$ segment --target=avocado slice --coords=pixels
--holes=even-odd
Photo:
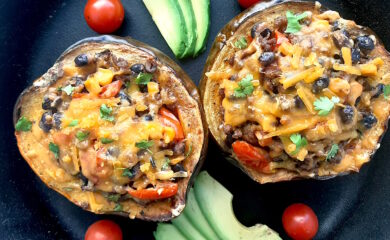
[[[210,0],[191,0],[192,6],[194,13],[196,21],[197,40],[196,41],[195,51],[193,55],[195,57],[205,50],[206,43],[210,25]]]
[[[235,217],[232,207],[232,200],[233,196],[230,192],[214,179],[206,172],[201,172],[198,176],[195,182],[195,196],[204,215],[213,229],[214,229],[220,239],[229,240],[250,239],[275,240],[281,239],[277,233],[265,225],[257,224],[251,227],[247,227],[241,224]]]
[[[219,239],[215,232],[214,231],[210,226],[202,212],[195,197],[195,193],[193,187],[188,193],[187,200],[187,204],[184,210],[183,211],[182,215],[185,215],[188,219],[199,232],[208,239],[212,239],[217,240]]]
[[[172,220],[173,225],[182,233],[182,235],[186,237],[186,239],[191,240],[207,240],[192,224],[184,214],[182,214],[176,218]]]
[[[187,31],[187,46],[184,52],[182,57],[186,57],[194,55],[197,38],[196,35],[197,34],[196,29],[197,28],[196,23],[195,17],[191,2],[188,0],[177,0],[180,7],[182,11],[184,18]]]
[[[177,57],[182,57],[187,47],[188,38],[187,35],[187,30],[185,21],[184,16],[178,3],[177,0],[143,0],[145,5],[152,17],[160,32],[175,55]]]
[[[171,224],[159,223],[155,232],[154,231],[154,236],[156,240],[174,240],[172,239],[179,240],[187,240],[174,225]]]

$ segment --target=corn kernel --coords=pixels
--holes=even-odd
[[[365,76],[375,76],[377,73],[377,67],[376,65],[372,63],[367,63],[369,64],[361,64],[360,67],[361,74]]]
[[[94,95],[98,95],[100,93],[101,89],[101,88],[98,82],[94,77],[89,77],[85,82],[84,84],[89,93],[93,94]]]
[[[103,86],[108,84],[112,82],[114,76],[113,72],[109,69],[107,69],[99,68],[95,74],[94,75],[94,76],[97,80],[100,85]]]
[[[175,132],[173,128],[169,127],[164,127],[164,141],[165,143],[169,143],[173,140],[175,136]]]
[[[149,95],[152,96],[157,93],[159,92],[159,84],[155,82],[149,82],[147,85]]]
[[[145,163],[140,166],[140,170],[144,173],[148,171],[149,171],[151,164],[148,162],[149,163]]]

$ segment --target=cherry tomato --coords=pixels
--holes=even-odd
[[[84,16],[87,23],[93,30],[101,34],[106,33],[111,33],[118,29],[121,25],[123,21],[124,17],[124,9],[122,5],[120,0],[88,0],[84,10]]]
[[[119,225],[112,221],[108,220],[100,220],[90,225],[85,235],[85,240],[122,240],[123,238],[122,232],[120,227],[119,226]]]
[[[175,133],[175,140],[178,141],[184,139],[184,134],[183,129],[181,125],[180,121],[172,112],[167,109],[163,107],[159,110],[159,112],[160,118],[159,118],[162,124],[168,127],[172,127],[174,129]]]
[[[104,98],[108,98],[115,97],[119,92],[122,86],[122,81],[117,80],[109,84],[104,86],[102,89],[100,95],[99,93],[99,97]]]
[[[132,197],[144,200],[154,200],[172,197],[173,196],[178,192],[178,184],[176,183],[162,183],[160,184],[154,188],[141,189],[139,190],[129,189],[128,192]]]
[[[266,173],[270,172],[269,165],[269,157],[267,152],[263,149],[256,147],[255,147],[248,143],[244,141],[235,141],[232,145],[233,150],[239,161],[240,161],[254,169],[258,170],[258,171]]]
[[[286,232],[289,236],[295,240],[309,240],[313,238],[316,234],[318,230],[318,220],[316,215],[312,209],[308,206],[304,204],[300,203],[295,203],[286,208],[283,214],[282,219],[283,226]]]
[[[242,8],[248,8],[256,3],[260,1],[261,0],[238,0],[239,3]]]

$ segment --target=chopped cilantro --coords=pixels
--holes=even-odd
[[[249,74],[247,74],[245,78],[244,78],[238,83],[239,87],[235,89],[234,90],[234,96],[238,98],[244,98],[249,95],[254,91],[254,87],[252,83],[253,77],[253,75]]]
[[[87,131],[79,131],[76,133],[76,137],[79,141],[83,141],[87,139],[90,133]]]
[[[73,127],[78,125],[79,121],[76,119],[74,120],[72,120],[68,125],[69,127]]]
[[[385,99],[389,99],[390,93],[390,85],[385,85],[383,91],[384,97]]]
[[[114,142],[114,140],[109,138],[101,138],[100,140],[102,144],[108,144]]]
[[[60,151],[59,146],[51,142],[49,144],[49,150],[54,153],[55,158],[58,159],[59,159],[59,155]]]
[[[126,81],[125,84],[126,89],[128,89],[129,88],[131,83],[129,82],[131,81]]]
[[[152,141],[143,140],[141,141],[136,143],[135,146],[138,148],[147,150],[154,145],[154,142]]]
[[[69,97],[73,92],[74,90],[74,87],[70,85],[68,85],[60,90],[64,91]]]
[[[73,191],[73,188],[69,187],[64,187],[63,189],[64,191],[69,192]]]
[[[327,154],[326,160],[328,161],[329,160],[335,157],[339,149],[339,146],[337,144],[333,144],[331,147],[331,148]]]
[[[301,136],[301,134],[297,133],[296,134],[292,134],[290,137],[290,140],[296,145],[296,149],[290,154],[294,155],[297,154],[300,150],[300,149],[308,144],[307,139]]]
[[[125,169],[124,170],[122,174],[122,176],[129,177],[129,178],[133,178],[134,176],[134,175],[131,171],[131,170],[127,168]]]
[[[191,145],[190,143],[189,148],[186,154],[185,153],[185,158],[186,158],[192,153],[193,149],[192,143]]]
[[[146,85],[151,80],[153,75],[149,73],[139,73],[135,81],[137,84],[141,84]]]
[[[114,121],[114,116],[110,115],[112,114],[112,108],[107,106],[106,104],[102,104],[100,108],[100,115],[101,119],[106,120],[112,122]]]
[[[62,91],[62,87],[60,85],[58,88],[57,86],[57,91],[60,92]]]
[[[114,202],[118,202],[120,197],[122,196],[119,194],[109,194],[106,196],[107,200]]]
[[[291,11],[287,11],[286,14],[287,20],[288,22],[287,27],[285,31],[287,33],[295,33],[300,31],[301,30],[301,26],[299,22],[301,20],[307,17],[307,13],[305,12],[298,15],[294,15]]]
[[[23,117],[20,118],[17,122],[15,126],[15,129],[18,131],[22,131],[27,132],[25,131],[30,131],[32,126],[32,122],[27,119],[27,118],[23,116]]]
[[[122,211],[123,209],[122,205],[118,203],[117,202],[114,208],[114,211]]]
[[[241,37],[241,38],[237,40],[234,44],[234,46],[240,49],[243,49],[247,47],[247,41],[245,37]]]
[[[326,116],[331,112],[334,107],[334,105],[340,101],[341,100],[337,97],[332,97],[332,99],[330,99],[326,97],[320,97],[320,99],[316,99],[314,103],[315,110],[319,111],[318,114],[320,116]]]

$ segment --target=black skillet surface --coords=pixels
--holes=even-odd
[[[98,216],[82,210],[55,192],[47,188],[33,173],[18,152],[13,134],[12,117],[12,110],[18,94],[36,78],[46,71],[63,51],[73,43],[83,38],[97,35],[88,28],[83,18],[83,8],[86,1],[54,0],[14,0],[10,1],[2,0],[0,4],[0,72],[1,76],[0,101],[0,123],[2,127],[0,134],[0,239],[82,239],[87,227],[96,220],[104,218],[112,219],[121,225],[125,239],[153,239],[152,233],[157,224],[112,216]],[[213,176],[227,187],[235,196],[233,203],[236,214],[242,223],[249,226],[259,222],[266,224],[280,233],[286,239],[281,223],[281,216],[285,207],[294,202],[302,202],[311,206],[318,215],[320,227],[316,239],[390,239],[390,176],[387,171],[390,166],[390,137],[388,133],[383,140],[382,145],[370,164],[363,167],[360,174],[354,174],[325,181],[308,180],[264,185],[259,185],[249,179],[245,174],[222,159],[215,144],[211,143],[204,167]],[[333,0],[321,2],[326,6],[338,11],[347,19],[355,19],[359,24],[371,27],[384,41],[386,47],[390,50],[390,2],[383,0],[372,1],[362,0]],[[129,36],[158,48],[174,59],[173,55],[158,31],[141,0],[122,0],[125,7],[126,15],[123,26],[116,34],[122,36]],[[211,29],[206,52],[197,58],[178,62],[197,84],[198,83],[208,51],[215,36],[222,26],[241,11],[236,0],[211,0]]]

